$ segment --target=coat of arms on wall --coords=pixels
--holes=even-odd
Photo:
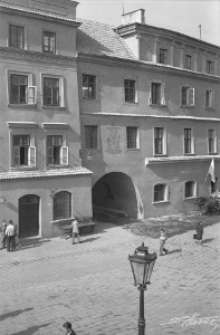
[[[112,126],[113,127],[108,127],[106,130],[106,152],[112,154],[117,154],[121,152],[120,143],[120,129],[121,128]]]

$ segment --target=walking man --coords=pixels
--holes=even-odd
[[[7,237],[7,249],[8,253],[9,251],[13,251],[15,247],[15,227],[13,221],[14,220],[10,220],[5,232]]]
[[[7,226],[7,223],[4,219],[0,225],[0,249],[3,250],[6,246],[6,234],[5,234]]]
[[[160,246],[159,255],[162,256],[163,256],[163,255],[168,253],[168,251],[164,246],[167,239],[167,236],[164,229],[162,227],[160,230]]]
[[[75,238],[77,238],[79,243],[81,243],[80,238],[78,224],[78,222],[75,217],[72,222],[72,244],[75,244]]]

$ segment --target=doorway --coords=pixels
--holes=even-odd
[[[37,236],[39,235],[39,197],[35,195],[27,195],[19,199],[19,238],[23,238]]]

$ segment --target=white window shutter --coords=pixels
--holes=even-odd
[[[66,146],[62,146],[61,149],[60,153],[60,157],[61,165],[68,165],[68,147]]]
[[[20,147],[18,146],[14,146],[13,149],[13,166],[17,166],[20,165]]]
[[[164,82],[161,86],[161,105],[166,105],[165,96],[165,86]]]
[[[194,106],[195,98],[195,89],[192,87],[190,87],[189,90],[189,104],[190,106]]]
[[[28,156],[28,165],[31,166],[36,166],[36,148],[35,146],[31,146],[29,147]]]
[[[65,94],[64,90],[65,92],[64,87],[64,79],[62,76],[59,80],[59,97],[60,107],[65,107]]]
[[[32,105],[37,103],[37,87],[35,86],[28,86],[27,94],[28,98],[28,104]]]
[[[152,93],[150,90],[148,98],[148,104],[151,105],[152,103]],[[152,88],[151,87],[151,89],[152,89]]]

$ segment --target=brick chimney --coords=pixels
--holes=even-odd
[[[133,23],[138,23],[145,24],[145,11],[144,9],[140,9],[138,10],[137,10],[123,14],[122,15],[122,25],[125,25]]]

